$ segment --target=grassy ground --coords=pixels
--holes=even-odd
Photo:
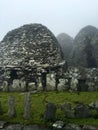
[[[49,124],[53,123],[51,122],[46,123],[43,119],[43,114],[45,110],[46,102],[44,102],[45,97],[46,99],[46,101],[55,103],[57,107],[60,103],[71,102],[74,106],[76,102],[82,102],[86,104],[88,104],[90,103],[98,100],[98,92],[81,92],[80,95],[76,94],[77,93],[60,92],[44,92],[40,93],[32,94],[32,108],[31,119],[27,120],[24,120],[22,117],[23,113],[24,103],[25,93],[15,93],[17,92],[11,93],[5,93],[1,92],[0,95],[0,99],[1,103],[4,113],[3,115],[0,115],[0,120],[3,120],[8,122],[15,123],[30,124],[51,125]],[[98,125],[98,119],[91,118],[85,119],[66,119],[64,116],[63,112],[58,108],[56,113],[57,117],[57,118],[62,120],[66,123],[74,123],[82,125],[83,124],[94,125]],[[12,119],[8,118],[7,114],[8,108],[8,99],[10,95],[11,95],[15,96],[17,115],[18,116]]]

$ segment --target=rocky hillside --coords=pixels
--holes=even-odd
[[[40,24],[27,24],[29,25],[25,25],[9,32],[7,34],[1,42],[0,45],[0,66],[35,66],[39,66],[46,65],[44,66],[59,64],[62,60],[61,51],[59,47],[58,42],[55,37],[50,30],[46,29],[48,28]]]
[[[68,62],[70,62],[70,54],[72,50],[73,46],[73,38],[71,37],[65,33],[62,33],[58,35],[57,38],[58,41],[61,47],[64,57],[64,59]]]
[[[74,66],[81,66],[89,68],[98,67],[98,29],[92,26],[87,26],[82,29],[80,31],[77,35],[74,40],[74,47],[71,58],[72,58],[72,64],[74,64]]]

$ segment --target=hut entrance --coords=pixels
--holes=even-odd
[[[10,83],[11,85],[14,79],[18,79],[17,71],[13,69],[10,71]]]
[[[45,71],[44,73],[43,71],[42,75],[41,79],[42,77],[42,82],[43,90],[46,90],[46,84],[47,82],[46,77],[47,73]]]
[[[79,92],[83,91],[87,91],[88,87],[87,89],[86,83],[86,79],[78,79],[79,84],[78,85],[78,91],[81,91]]]

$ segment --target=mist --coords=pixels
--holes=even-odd
[[[80,29],[87,25],[91,25],[97,27],[98,29],[98,0],[19,0],[15,1],[11,0],[1,0],[0,3],[0,42],[9,30],[10,31],[25,24],[34,23],[40,23],[46,26],[56,35],[57,35],[60,33],[64,32],[68,34],[73,37],[75,37],[77,33],[78,33]]]

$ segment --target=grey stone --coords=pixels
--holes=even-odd
[[[73,105],[69,102],[67,102],[63,104],[60,104],[60,106],[62,110],[71,110],[72,107],[70,106]]]
[[[14,79],[13,82],[12,86],[10,87],[10,91],[19,91],[20,89],[20,83],[19,79]]]
[[[64,112],[65,116],[65,117],[70,118],[74,118],[75,117],[74,112],[74,111],[71,106],[71,103],[68,102],[64,104],[60,104],[62,105],[60,106],[62,111]]]
[[[64,91],[65,89],[65,79],[59,79],[58,90],[59,91]]]
[[[68,124],[62,129],[65,130],[81,130],[81,127],[77,126],[79,125],[72,124]]]
[[[15,79],[14,78],[13,83],[9,88],[10,91],[25,91],[26,89],[26,82],[23,80],[19,79]]]
[[[8,83],[9,82],[5,81],[4,80],[3,85],[2,91],[7,92],[9,91],[8,84]]]
[[[90,109],[85,105],[83,104],[79,104],[74,108],[75,112],[75,117],[80,118],[86,118],[91,116],[91,112]]]
[[[98,130],[98,128],[97,128],[93,126],[88,125],[84,125],[82,129],[83,130]]]
[[[4,128],[4,127],[6,123],[5,121],[0,121],[0,129]]]
[[[25,130],[40,130],[38,125],[28,125],[30,126],[26,126],[22,129]]]
[[[12,125],[8,125],[10,126],[6,127],[6,130],[23,130],[23,125],[18,124],[14,124]]]
[[[20,82],[20,91],[26,91],[26,81],[21,79]]]
[[[31,102],[32,104],[31,99],[31,95],[29,91],[28,93],[26,93],[25,97],[24,110],[23,118],[28,119],[30,119],[31,115],[32,106]]]
[[[55,90],[55,74],[53,73],[49,74],[47,74],[47,91],[51,91]]]
[[[8,102],[8,116],[11,118],[16,117],[16,110],[15,101],[15,97],[11,96],[10,95]]]
[[[43,89],[42,82],[41,81],[41,77],[39,77],[38,80],[38,85],[37,89],[38,91],[42,91]]]
[[[57,121],[52,125],[53,129],[54,130],[62,130],[62,129],[64,126],[64,122],[62,121]]]
[[[2,75],[0,75],[0,87],[2,84],[1,80],[2,81],[4,81],[6,80],[8,84],[5,84],[4,90],[6,90],[6,86],[8,85],[10,91],[26,91],[35,89],[36,86],[38,86],[37,90],[38,88],[39,92],[44,86],[45,82],[41,82],[45,80],[43,80],[39,83],[37,83],[39,81],[37,81],[39,77],[42,78],[42,70],[46,70],[47,67],[47,69],[52,68],[55,66],[62,66],[63,58],[61,49],[56,38],[50,30],[46,27],[40,24],[28,24],[13,30],[7,33],[7,34],[0,43],[0,65],[2,70],[3,67]],[[22,82],[21,79],[24,79],[25,82]],[[31,83],[32,82],[36,83],[35,84],[35,86],[32,83],[32,86]],[[50,73],[49,69],[46,73]]]
[[[93,114],[92,112],[92,116],[96,116],[97,118],[98,116],[98,101],[94,101],[96,102],[93,102],[88,105],[90,109],[95,110],[95,114],[93,115]]]
[[[95,101],[94,104],[96,109],[98,109],[98,101]]]
[[[56,107],[54,103],[48,103],[46,106],[46,110],[44,114],[44,118],[46,121],[51,120],[55,120],[56,116]]]
[[[57,40],[51,31],[46,27],[40,24],[28,24],[13,30],[7,33],[7,34],[2,41],[0,45],[0,53],[1,51],[2,55],[0,55],[0,66],[9,66],[7,65],[14,66],[38,66],[43,65],[44,67],[47,65],[54,65],[60,63],[62,60],[61,52],[60,47]]]
[[[47,128],[46,128],[36,125],[31,125],[27,126],[24,126],[24,129],[22,130],[51,130]]]
[[[95,91],[95,87],[93,86],[89,86],[88,89],[89,92],[91,92]]]
[[[78,86],[78,82],[77,78],[73,77],[72,76],[71,83],[71,90],[73,91],[77,91]]]
[[[88,108],[94,109],[98,109],[98,101],[93,101],[95,102],[91,102],[88,106],[90,107]]]
[[[96,107],[94,102],[93,102],[88,105],[90,109],[95,109],[95,107]]]
[[[75,118],[75,115],[73,110],[66,110],[65,115],[65,117],[70,118]]]
[[[36,90],[36,87],[34,82],[30,82],[28,85],[28,91],[32,91]]]

